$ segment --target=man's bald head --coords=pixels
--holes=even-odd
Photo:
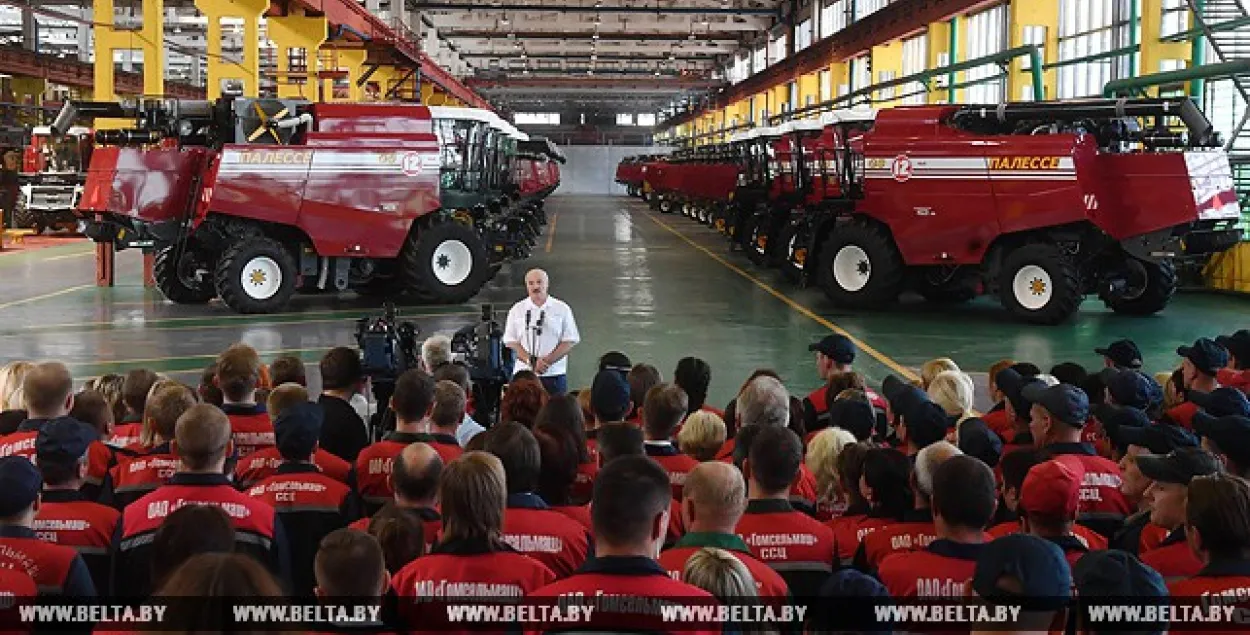
[[[422,442],[416,442],[405,447],[394,459],[390,476],[390,480],[397,503],[402,507],[432,507],[436,497],[443,467],[442,459],[432,446]]]
[[[544,270],[535,268],[530,270],[526,273],[525,280],[528,295],[533,302],[540,304],[546,300],[548,292],[549,279],[547,274]]]
[[[72,397],[73,381],[70,372],[63,364],[56,362],[48,362],[35,365],[26,375],[22,388],[29,419],[52,418],[66,415],[72,407]]]
[[[190,408],[179,417],[175,425],[175,446],[176,452],[186,470],[197,471],[221,470],[231,438],[231,428],[229,420],[225,413],[216,406],[208,404],[199,404]]]
[[[745,510],[747,490],[745,482],[739,469],[731,464],[719,461],[702,462],[688,473],[683,488],[682,512],[688,531],[710,531],[731,534]]]

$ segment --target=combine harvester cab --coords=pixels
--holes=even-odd
[[[768,139],[761,134],[764,128],[757,128],[732,134],[730,144],[734,149],[740,165],[738,181],[734,191],[732,203],[720,219],[715,220],[713,226],[730,238],[732,247],[750,248],[750,244],[744,236],[748,223],[752,221],[759,208],[765,205],[771,181],[768,166]]]
[[[1096,294],[1115,312],[1134,315],[1155,314],[1168,304],[1177,286],[1175,259],[1206,254],[1228,247],[1238,239],[1239,211],[1228,161],[1210,124],[1191,100],[1181,98],[1012,103],[993,106],[942,106],[904,107],[880,111],[870,131],[851,141],[853,152],[864,157],[863,193],[814,231],[807,260],[816,263],[816,279],[836,305],[853,308],[877,307],[894,301],[908,287],[935,301],[964,301],[981,294],[994,294],[1018,320],[1054,325],[1071,318],[1086,295]]]
[[[624,158],[617,166],[615,176],[615,182],[625,187],[628,196],[641,198],[643,194],[643,167],[646,161],[651,158],[647,155],[638,155]]]
[[[476,187],[443,170],[451,162],[427,107],[403,104],[327,104],[295,100],[228,98],[212,101],[145,100],[125,103],[68,102],[52,130],[64,129],[80,115],[134,119],[134,129],[100,131],[79,213],[90,221],[90,236],[118,247],[150,246],[156,250],[155,282],[168,298],[179,303],[204,303],[217,296],[238,313],[267,313],[283,309],[296,291],[353,290],[366,294],[407,295],[428,303],[462,303],[474,296],[491,275],[488,246],[475,219],[456,206],[465,202],[458,188]],[[487,140],[475,122],[462,143],[449,144],[464,157],[484,156]],[[480,171],[466,177],[485,179],[490,194],[490,175]]]
[[[53,135],[50,126],[39,126],[32,129],[29,143],[23,151],[21,168],[18,174],[19,192],[13,212],[13,228],[31,229],[40,234],[45,228],[61,225],[76,225],[78,221],[75,211],[80,200],[93,147],[93,133],[88,127],[72,126],[62,135]]]

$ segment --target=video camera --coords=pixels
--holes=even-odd
[[[502,388],[510,379],[514,363],[514,352],[503,344],[503,330],[495,315],[493,305],[485,304],[481,306],[480,322],[466,326],[457,331],[452,337],[451,348],[455,360],[464,364],[469,371],[473,389],[473,400],[476,420],[483,425],[489,426],[495,422]]]
[[[419,367],[419,355],[417,349],[418,328],[410,322],[398,320],[398,314],[392,301],[386,301],[381,316],[358,318],[356,330],[356,341],[361,352],[363,373],[369,378],[380,411],[384,410],[394,390],[395,383],[399,376],[408,370]]]

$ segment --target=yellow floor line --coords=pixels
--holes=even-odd
[[[557,212],[552,216],[550,228],[548,235],[548,239],[546,243],[545,250],[546,253],[551,253],[553,244],[554,237],[556,232],[556,226],[560,212]]]
[[[63,295],[93,287],[95,285],[89,284],[83,284],[57,291],[28,298],[8,302],[4,303],[0,303],[0,310],[57,297]]]
[[[673,234],[691,246],[780,300],[799,313],[832,331],[846,336],[860,349],[881,363],[909,380],[920,380],[918,375],[895,360],[877,350],[866,343],[856,338],[843,328],[813,312],[813,311],[767,284],[708,249],[698,244],[674,228],[649,213],[643,213],[646,217]]]

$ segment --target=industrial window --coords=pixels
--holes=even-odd
[[[526,113],[520,112],[515,114],[515,125],[559,125],[561,121],[560,113]]]
[[[869,86],[872,82],[872,78],[870,66],[870,58],[866,55],[862,55],[851,59],[850,64],[850,76],[851,82],[848,92],[856,92]],[[868,100],[861,98],[851,103],[864,103]]]
[[[830,70],[826,69],[819,72],[819,98],[821,102],[827,102],[833,99],[832,80],[832,75]]]
[[[876,99],[879,101],[888,101],[895,98],[897,91],[897,86],[890,86],[882,88],[877,91]],[[898,77],[896,71],[882,71],[878,73],[878,83],[883,83],[892,81]]]
[[[624,113],[618,113],[616,117],[616,125],[621,126],[630,126],[634,125],[634,117],[632,114]]]
[[[1161,37],[1170,37],[1189,29],[1189,9],[1187,0],[1162,0],[1162,14]]]
[[[1107,81],[1129,74],[1130,53],[1123,50],[1130,40],[1128,18],[1133,0],[1061,0],[1059,6],[1059,62],[1082,60],[1077,63],[1059,67],[1059,99],[1100,95]]]
[[[636,125],[646,127],[656,126],[656,115],[652,113],[638,113],[636,120]]]
[[[729,77],[730,83],[737,83],[742,81],[751,75],[750,61],[751,63],[750,53],[735,56]]]
[[[767,45],[762,45],[753,51],[752,56],[752,66],[751,70],[752,74],[760,72],[766,68],[768,63],[768,52]]]
[[[855,12],[855,20],[857,21],[885,7],[889,2],[889,0],[860,0],[854,4]]]
[[[809,18],[800,23],[796,29],[795,34],[795,52],[800,51],[810,46],[812,42],[812,20]]]
[[[797,81],[791,81],[788,86],[789,107],[790,111],[798,110],[799,102],[799,91]]]
[[[1007,13],[1005,4],[967,17],[967,49],[966,59],[971,60],[995,54],[1003,51],[1007,48],[1006,17]],[[967,82],[980,82],[967,88],[967,102],[972,103],[1000,103],[1004,98],[1005,84],[998,66],[993,64],[979,66],[966,72]]]
[[[828,3],[822,8],[820,16],[820,38],[828,37],[846,28],[847,24],[847,9],[846,0],[836,0]]]
[[[902,72],[904,76],[908,76],[923,72],[927,69],[928,52],[927,39],[927,33],[903,40],[903,63]],[[902,87],[903,97],[903,103],[913,105],[926,103],[926,85],[921,82],[910,82]]]
[[[771,44],[771,51],[769,57],[769,65],[778,62],[787,57],[787,38],[784,34],[777,37]]]

